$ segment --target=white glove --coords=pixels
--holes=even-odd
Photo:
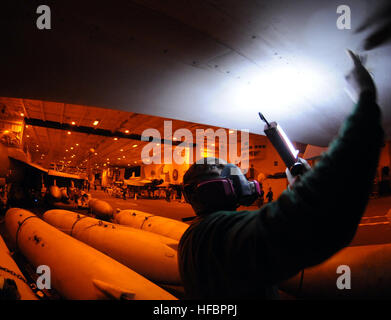
[[[300,176],[293,176],[288,168],[287,167],[285,171],[289,184],[289,186],[293,186],[294,183],[300,180]],[[311,166],[309,165],[307,161],[301,158],[298,158],[298,162],[302,163],[307,171],[311,170]]]

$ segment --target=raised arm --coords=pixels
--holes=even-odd
[[[301,177],[300,181],[296,182],[259,215],[260,237],[258,241],[266,252],[265,259],[266,263],[265,267],[271,275],[270,281],[274,283],[287,279],[302,269],[322,262],[341,249],[349,244],[353,237],[367,204],[369,195],[375,174],[383,141],[383,130],[381,126],[380,110],[376,102],[376,89],[370,76],[361,63],[358,57],[349,51],[355,66],[351,73],[347,76],[347,80],[351,87],[351,95],[353,99],[358,101],[352,113],[345,121],[338,136],[331,144],[328,150],[314,168]]]

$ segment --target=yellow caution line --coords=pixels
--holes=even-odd
[[[390,224],[390,222],[375,222],[373,223],[369,223],[359,224],[359,228],[361,226],[378,225],[383,225]]]

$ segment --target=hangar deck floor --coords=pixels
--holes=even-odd
[[[377,244],[391,243],[391,226],[390,222],[385,215],[391,208],[391,197],[370,198],[366,211],[355,236],[350,246]],[[195,216],[189,204],[176,201],[167,202],[166,200],[138,199],[139,200],[130,199],[124,200],[120,198],[115,198],[100,190],[91,190],[91,196],[108,202],[113,208],[126,209],[133,209],[143,211],[162,216],[178,220],[188,217]],[[249,207],[244,207],[238,208],[244,210],[256,210],[258,207],[253,206]]]

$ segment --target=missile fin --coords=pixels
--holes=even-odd
[[[169,243],[165,245],[176,251],[178,251],[178,243]]]
[[[93,283],[97,289],[98,289],[107,296],[111,298],[111,299],[120,300],[133,300],[135,296],[135,292],[130,292],[119,287],[115,286],[103,281],[94,279]]]

